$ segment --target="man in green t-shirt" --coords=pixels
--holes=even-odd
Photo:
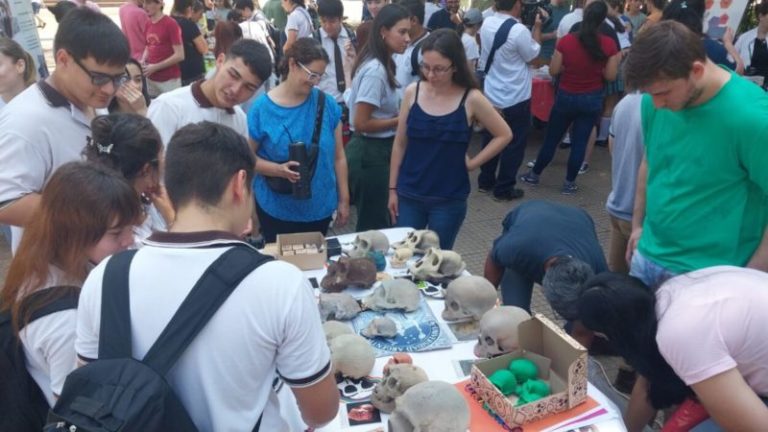
[[[699,37],[678,23],[665,21],[648,28],[635,41],[626,63],[626,83],[645,92],[641,113],[646,152],[638,177],[638,187],[633,218],[633,232],[626,252],[631,260],[631,273],[654,289],[672,275],[718,265],[746,266],[768,271],[768,236],[764,236],[768,219],[768,95],[752,83],[708,60]]]
[[[281,4],[281,0],[268,0],[262,8],[262,10],[266,16],[271,22],[275,27],[275,28],[281,32],[285,31],[285,28],[287,20],[287,15]]]

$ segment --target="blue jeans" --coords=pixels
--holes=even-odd
[[[515,105],[502,109],[502,116],[513,132],[513,139],[500,153],[481,166],[481,171],[477,182],[481,188],[488,189],[492,188],[495,195],[503,194],[511,191],[515,185],[518,170],[523,161],[527,139],[531,124],[531,101],[529,99]],[[492,138],[489,132],[484,130],[482,148],[485,148]],[[498,166],[498,177],[496,174]]]
[[[571,149],[567,169],[566,180],[570,182],[575,181],[579,170],[584,160],[588,139],[591,132],[602,112],[603,101],[604,97],[602,89],[594,92],[579,94],[569,93],[561,89],[557,93],[549,119],[545,140],[536,159],[536,163],[532,170],[534,174],[539,175],[553,159],[557,146],[568,129],[572,124],[571,133]]]
[[[639,250],[635,250],[631,259],[629,276],[638,278],[654,292],[667,280],[677,275],[677,273],[671,271],[652,261],[641,254]]]
[[[513,268],[507,267],[504,270],[503,276],[500,283],[500,287],[502,296],[502,304],[510,306],[516,306],[526,310],[530,313],[530,306],[534,282],[533,280],[525,276]]]
[[[398,195],[398,208],[397,227],[412,227],[416,229],[429,229],[435,231],[439,236],[441,249],[451,250],[467,212],[467,200],[453,200],[436,203],[430,203],[405,197]]]

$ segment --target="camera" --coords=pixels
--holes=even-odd
[[[294,183],[292,183],[292,194],[295,199],[307,199],[311,198],[311,175],[310,168],[311,161],[305,143],[299,141],[289,144],[289,160],[298,162],[300,164],[291,168],[294,171],[298,172],[300,176],[298,180]]]
[[[549,0],[522,0],[522,9],[521,18],[524,25],[529,28],[533,27],[536,17],[539,12],[539,8],[544,9],[547,13],[549,17],[542,25],[545,25],[551,18],[552,12],[552,8]]]

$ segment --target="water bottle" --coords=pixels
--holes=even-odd
[[[306,146],[303,142],[299,141],[298,142],[294,142],[289,145],[289,159],[299,163],[299,166],[294,166],[290,169],[299,173],[300,177],[298,181],[292,184],[292,196],[296,199],[307,199],[311,198],[311,194],[309,166],[309,159]]]

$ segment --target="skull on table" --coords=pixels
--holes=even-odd
[[[480,320],[485,313],[496,305],[498,298],[496,290],[490,282],[482,276],[461,276],[448,284],[445,293],[445,307],[442,313],[443,319],[447,321],[475,321]]]
[[[377,384],[373,391],[371,399],[372,403],[380,410],[385,413],[391,413],[395,408],[395,400],[403,394],[406,390],[419,383],[428,381],[428,377],[425,371],[420,367],[410,364],[396,364],[388,368],[385,372],[381,382]]]
[[[451,280],[462,274],[466,267],[466,265],[460,255],[454,251],[442,250],[431,247],[423,257],[415,263],[408,265],[411,274],[417,279],[439,283]]]
[[[390,432],[466,432],[470,424],[470,412],[466,401],[457,388],[450,384],[439,381],[427,381],[415,385],[407,390],[403,395],[396,399],[396,407],[389,419],[388,427]]]
[[[412,281],[405,279],[394,279],[385,281],[375,289],[373,293],[362,300],[363,304],[366,308],[374,310],[403,310],[407,312],[415,311],[419,307],[420,299],[420,294],[418,288]]]
[[[379,337],[390,338],[394,337],[398,334],[397,325],[392,319],[385,317],[379,317],[371,320],[367,327],[361,331],[361,335],[370,338]]]
[[[394,253],[390,260],[390,264],[392,268],[404,268],[408,260],[413,257],[413,250],[406,248],[397,248]]]
[[[319,295],[319,309],[322,320],[348,320],[353,318],[361,312],[361,307],[357,300],[345,293],[334,293],[326,294],[324,293]]]
[[[331,340],[336,337],[343,334],[354,334],[353,329],[348,325],[338,321],[330,320],[323,323],[323,328],[326,338],[327,343],[330,343]]]
[[[480,321],[480,333],[478,337],[478,341],[474,349],[474,354],[480,358],[488,358],[507,353],[515,350],[519,348],[518,333],[518,324],[531,318],[529,313],[522,309],[514,306],[502,306],[490,310],[484,314]]]
[[[326,274],[321,281],[321,286],[324,291],[329,292],[342,292],[346,287],[369,288],[375,283],[377,273],[375,264],[369,258],[351,258],[341,257],[336,261],[330,263]]]
[[[332,362],[336,372],[344,377],[359,379],[368,375],[373,368],[375,361],[375,354],[374,350],[365,338],[354,334],[344,334],[333,338],[330,343],[330,347]]]
[[[385,234],[376,230],[368,230],[357,235],[351,248],[346,250],[345,251],[350,258],[363,258],[367,256],[370,251],[378,251],[386,255],[389,249],[389,241]]]
[[[418,254],[424,254],[430,248],[440,248],[439,236],[435,231],[429,230],[418,230],[409,232],[404,240],[392,244],[394,249],[401,249],[399,248],[409,249]]]

